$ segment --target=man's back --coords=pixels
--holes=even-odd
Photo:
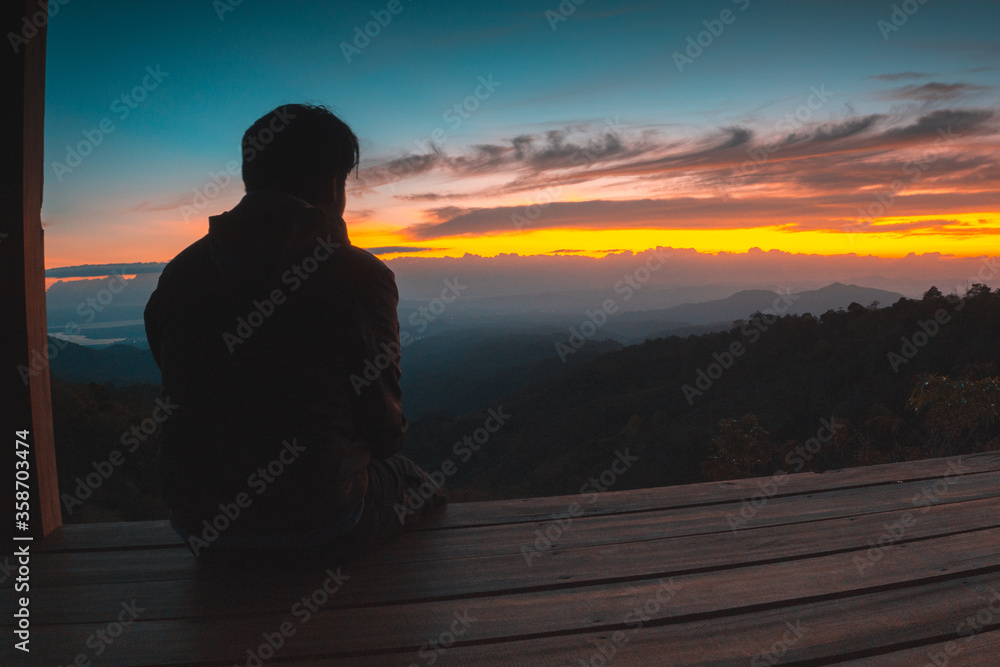
[[[226,535],[296,533],[324,527],[355,508],[365,492],[362,472],[372,457],[384,458],[400,450],[406,426],[400,403],[398,357],[369,386],[355,387],[349,378],[364,373],[364,363],[398,342],[397,294],[393,273],[374,256],[349,244],[344,222],[290,195],[264,191],[249,193],[233,211],[211,219],[209,234],[186,249],[167,266],[145,312],[151,350],[162,371],[165,394],[179,407],[164,426],[166,441],[161,452],[161,476],[167,501],[186,530],[200,535],[203,523],[224,511],[218,505],[241,505],[240,516],[226,528]]]

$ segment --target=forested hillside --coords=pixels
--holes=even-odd
[[[617,451],[626,449],[640,460],[616,480],[615,489],[662,485],[870,464],[998,448],[998,381],[1000,354],[1000,295],[983,286],[973,286],[965,298],[945,297],[932,288],[922,301],[902,299],[890,307],[873,310],[853,303],[846,311],[829,311],[818,316],[757,317],[718,334],[650,341],[608,354],[552,380],[533,385],[502,402],[509,419],[474,452],[453,445],[482,426],[487,413],[456,419],[422,420],[414,425],[407,441],[413,455],[429,468],[439,467],[443,458],[454,458],[458,470],[448,479],[458,498],[513,497],[577,492],[590,477],[609,469]]]
[[[464,416],[432,411],[411,422],[405,451],[444,481],[456,500],[577,493],[591,479],[610,479],[607,470],[618,470],[609,489],[622,489],[862,465],[1000,448],[1000,295],[976,284],[961,298],[930,290],[921,301],[902,299],[888,307],[875,309],[855,304],[842,311],[776,317],[758,314],[722,333],[648,341],[554,370],[559,355],[553,344],[551,358],[538,361],[538,374],[525,367],[500,372],[501,386],[518,377],[529,378],[520,390]],[[53,381],[54,423],[66,521],[160,518],[166,516],[155,481],[158,387],[69,384]],[[472,364],[475,354],[464,342],[459,356],[467,362],[439,365],[470,387],[470,369],[490,369],[489,358]],[[436,387],[448,386],[448,377],[434,377]],[[635,462],[624,466],[625,453]]]

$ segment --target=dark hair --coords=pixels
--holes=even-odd
[[[259,190],[276,190],[297,196],[315,204],[332,179],[339,175],[343,180],[359,163],[359,146],[357,137],[348,125],[324,106],[288,104],[276,108],[256,121],[245,133],[242,140],[242,175],[247,192]]]

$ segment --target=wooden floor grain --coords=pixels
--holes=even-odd
[[[942,459],[788,476],[777,485],[769,478],[598,494],[452,505],[365,560],[248,577],[200,566],[164,521],[64,526],[36,546],[32,566],[33,664],[167,665],[180,664],[229,665],[695,665],[846,664],[854,666],[993,665],[1000,648],[1000,451],[952,460]],[[569,523],[556,521],[575,501],[583,511]],[[0,622],[10,632],[13,619],[5,613]]]

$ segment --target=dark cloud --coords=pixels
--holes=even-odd
[[[503,168],[508,168],[512,165],[511,155],[513,151],[510,146],[486,144],[480,144],[472,146],[466,154],[449,158],[444,165],[452,172],[464,175],[473,175],[497,171]]]
[[[425,210],[424,214],[429,220],[442,221],[452,219],[459,216],[464,215],[475,209],[464,208],[452,206],[445,206]]]
[[[780,216],[781,209],[791,207],[805,215],[805,207],[792,201],[777,203],[770,199],[758,200],[730,200],[681,197],[672,199],[610,200],[597,200],[574,202],[556,202],[549,204],[539,218],[526,225],[522,225],[523,229],[576,227],[594,229],[642,227],[663,228],[739,228],[747,226],[751,219],[765,215]],[[468,235],[479,235],[519,229],[513,217],[523,213],[524,208],[519,206],[474,209],[438,223],[415,224],[405,229],[404,234],[413,239],[431,239],[445,236]]]
[[[628,150],[618,134],[606,132],[585,142],[568,141],[568,133],[561,131],[551,131],[546,134],[544,147],[528,156],[527,164],[539,170],[555,168],[578,167],[596,162],[606,161],[610,158],[618,158],[637,153]]]
[[[816,128],[810,138],[813,141],[828,141],[846,138],[866,131],[872,128],[883,116],[876,114],[866,116],[852,119],[839,123],[830,123],[821,125]]]
[[[426,220],[404,230],[410,238],[421,240],[456,235],[473,235],[552,227],[621,228],[631,225],[670,228],[742,228],[757,224],[826,225],[828,220],[853,216],[858,207],[869,205],[876,191],[901,180],[906,184],[897,201],[916,200],[904,195],[912,180],[902,170],[915,159],[913,149],[933,149],[933,168],[919,170],[920,187],[939,190],[924,210],[970,210],[953,208],[970,183],[976,187],[967,197],[989,196],[1000,188],[1000,173],[992,147],[996,130],[995,113],[989,109],[955,108],[893,117],[877,114],[851,116],[833,121],[797,124],[792,133],[760,135],[741,125],[726,126],[699,138],[679,141],[654,131],[587,133],[574,126],[473,147],[460,156],[435,155],[435,168],[456,177],[488,173],[508,176],[507,182],[455,197],[490,199],[523,192],[558,193],[565,186],[585,187],[601,178],[630,179],[648,192],[647,199],[620,201],[621,191],[608,190],[607,198],[596,194],[590,202],[547,202],[540,217],[528,226],[515,224],[525,207],[474,208],[455,206],[444,193],[398,195],[401,199],[439,203],[425,211]],[[704,190],[694,197],[672,197],[677,181],[687,190],[700,184]],[[994,210],[995,203],[981,203],[979,210]],[[765,196],[751,189],[762,187],[772,192]],[[941,143],[942,133],[958,141]]]
[[[364,169],[359,172],[358,181],[360,189],[368,189],[389,183],[398,182],[407,178],[425,173],[433,169],[445,159],[445,154],[437,145],[430,144],[431,152],[424,154],[408,154]]]
[[[499,207],[475,209],[438,222],[412,225],[403,231],[411,239],[426,240],[451,236],[492,234],[520,230],[571,228],[578,229],[740,229],[778,225],[792,231],[836,229],[848,224],[856,226],[866,207],[879,201],[875,195],[889,193],[888,185],[900,177],[900,164],[883,180],[851,181],[858,186],[839,191],[837,187],[818,189],[811,194],[794,188],[788,195],[762,195],[754,197],[684,197],[631,200],[595,200],[575,202],[556,202],[548,205],[537,219],[519,227],[515,217],[523,212],[523,207]],[[886,214],[894,216],[919,216],[930,210],[991,210],[1000,198],[1000,182],[975,193],[958,191],[939,193],[927,192],[907,193],[914,183],[907,178],[902,189],[893,194],[891,208]],[[913,228],[927,227],[929,222],[915,222]]]
[[[395,195],[396,199],[411,201],[435,201],[446,197],[446,195],[439,193],[415,193],[417,194],[403,195]]]
[[[935,102],[958,99],[967,95],[967,94],[987,90],[988,87],[964,83],[956,83],[950,84],[939,82],[930,82],[925,84],[905,86],[887,92],[882,96],[886,99],[907,100],[914,100],[926,102]]]
[[[185,205],[192,206],[193,198],[193,194],[177,195],[159,202],[144,201],[126,210],[129,212],[142,212],[159,211],[176,210]]]
[[[904,234],[908,237],[933,235],[942,236],[963,237],[1000,234],[1000,229],[975,224],[971,222],[952,219],[943,218],[928,220],[914,220],[897,222],[873,224],[866,222],[858,222],[851,225],[851,231],[896,234]],[[981,224],[989,222],[985,220],[978,220]]]
[[[367,248],[366,250],[374,255],[378,255],[400,253],[422,252],[432,250],[432,248],[426,247],[396,246],[386,246],[384,247]]]
[[[874,75],[869,78],[888,81],[897,81],[901,80],[925,78],[931,76],[931,74],[911,71],[904,71],[906,72],[893,73],[889,73],[878,75]]]
[[[395,199],[406,201],[412,201],[416,202],[449,200],[466,198],[473,195],[462,193],[452,193],[417,193],[405,195],[394,195]]]
[[[951,133],[967,133],[979,129],[994,116],[994,111],[982,109],[960,110],[943,109],[921,116],[915,123],[888,131],[886,135],[890,137],[912,137],[938,134],[941,131]]]
[[[80,277],[102,277],[116,274],[131,275],[136,274],[161,273],[166,263],[162,262],[134,262],[136,263],[114,264],[82,265],[45,269],[45,277],[59,278]]]
[[[710,152],[715,152],[722,151],[741,146],[749,142],[753,137],[753,131],[747,128],[739,127],[732,127],[724,128],[724,132],[728,135],[728,139],[719,145],[712,148]]]
[[[633,140],[625,137],[613,126],[592,133],[589,123],[547,131],[538,135],[522,135],[494,144],[475,144],[461,154],[447,155],[438,147],[432,145],[432,152],[422,155],[408,155],[396,158],[362,170],[360,178],[362,188],[370,188],[422,174],[434,169],[440,169],[455,176],[469,176],[499,172],[531,174],[559,169],[576,169],[610,163],[635,157],[658,147],[642,138]],[[435,194],[418,194],[414,195],[399,195],[399,199],[434,201],[448,197]],[[731,132],[726,141],[732,141],[734,136]]]

